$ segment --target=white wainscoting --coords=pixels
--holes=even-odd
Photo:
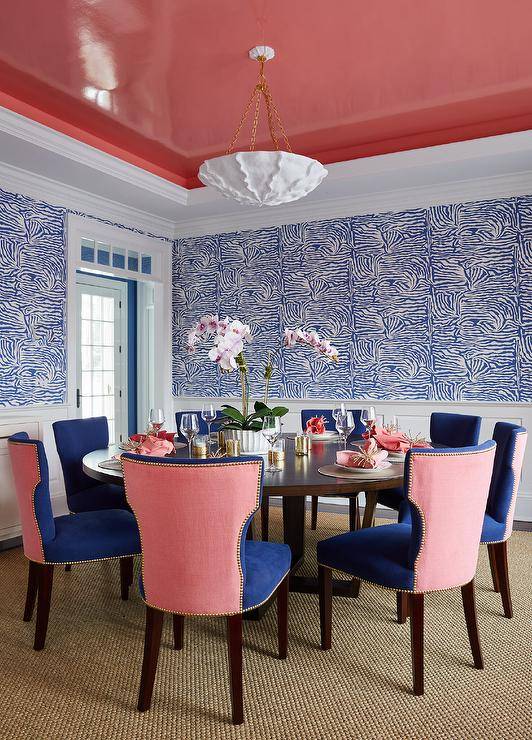
[[[0,411],[0,437],[6,437],[17,432],[26,431],[30,437],[41,439],[45,445],[49,466],[50,488],[53,512],[57,516],[68,513],[61,469],[59,459],[56,452],[52,423],[57,420],[69,418],[69,410],[67,406],[50,406],[45,408],[22,410],[12,410],[6,409]],[[0,442],[0,541],[7,540],[21,535],[19,514],[8,452],[7,440],[3,438]]]
[[[496,404],[390,401],[383,402],[358,400],[359,401],[346,401],[348,408],[362,408],[370,404],[375,406],[377,413],[384,414],[386,419],[397,414],[401,428],[428,436],[430,415],[434,411],[440,411],[478,415],[482,417],[481,440],[490,439],[496,421],[506,421],[521,425],[528,429],[532,429],[532,404]],[[332,408],[339,403],[333,399],[295,400],[270,399],[270,404],[287,406],[290,410],[284,420],[284,431],[295,432],[301,428],[300,419],[301,410],[307,408]],[[516,509],[515,520],[532,521],[532,440],[526,452]],[[194,410],[201,409],[201,399],[193,397],[174,398],[175,410]],[[239,398],[210,398],[219,408],[225,402],[239,407]],[[346,504],[346,499],[334,499],[328,498],[326,503]]]

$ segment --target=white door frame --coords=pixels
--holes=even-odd
[[[77,342],[77,319],[78,305],[76,285],[77,270],[90,270],[94,273],[154,283],[154,354],[155,358],[154,395],[154,406],[164,408],[166,420],[173,419],[172,371],[171,299],[172,293],[172,242],[168,240],[135,233],[127,229],[106,224],[91,218],[68,214],[67,231],[67,349],[68,381],[67,402],[70,418],[76,414]],[[82,238],[88,238],[125,249],[132,249],[152,257],[152,273],[148,275],[108,266],[91,265],[81,261],[80,248]],[[138,371],[142,372],[142,363],[138,362]]]

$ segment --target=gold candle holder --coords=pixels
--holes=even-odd
[[[280,439],[274,444],[273,448],[269,450],[268,455],[268,460],[271,465],[275,465],[277,467],[281,467],[285,460],[285,448],[284,439]]]
[[[310,449],[310,440],[308,436],[304,434],[298,434],[295,438],[295,454],[301,456],[305,456],[309,455]]]
[[[192,456],[198,458],[207,458],[209,449],[208,444],[208,438],[206,435],[196,436],[192,445]]]
[[[225,451],[228,456],[232,457],[236,457],[240,456],[241,452],[241,448],[240,441],[236,439],[225,439]]]

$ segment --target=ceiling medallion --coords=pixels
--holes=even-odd
[[[216,188],[225,196],[244,204],[259,206],[266,205],[273,206],[297,200],[307,195],[316,188],[328,173],[321,163],[311,158],[293,153],[264,74],[264,64],[276,54],[270,46],[256,46],[248,52],[250,58],[259,62],[259,77],[231,142],[225,155],[206,160],[199,169],[198,176],[203,184]],[[269,130],[275,151],[255,151],[257,128],[263,99],[265,104]],[[254,102],[255,108],[252,124],[249,151],[232,152]],[[281,148],[280,141],[285,145]]]

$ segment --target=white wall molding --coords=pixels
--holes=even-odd
[[[155,215],[135,209],[122,203],[116,202],[25,170],[0,162],[0,187],[5,190],[27,196],[51,205],[55,205],[71,210],[81,211],[90,216],[116,222],[130,228],[137,229],[166,238],[172,238],[175,227],[173,222]]]
[[[523,172],[409,187],[356,194],[322,200],[304,199],[293,204],[272,208],[250,209],[243,207],[237,212],[181,220],[174,230],[174,238],[181,238],[265,228],[305,222],[388,212],[400,212],[406,210],[442,205],[532,194],[532,170]],[[356,182],[351,188],[356,191]]]
[[[187,189],[87,144],[30,119],[6,108],[0,107],[0,130],[27,142],[70,159],[91,168],[141,188],[179,204],[185,204],[187,200]]]
[[[507,404],[468,402],[457,403],[428,401],[377,401],[373,399],[354,399],[344,401],[349,408],[363,408],[370,404],[376,407],[376,412],[389,418],[393,415],[397,415],[400,425],[407,430],[428,436],[430,415],[434,411],[474,414],[482,417],[481,440],[491,438],[494,426],[497,421],[507,421],[521,425],[528,429],[532,429],[532,404]],[[283,431],[291,433],[300,430],[300,413],[302,409],[315,408],[332,408],[338,403],[338,399],[282,399],[272,398],[268,401],[273,405],[283,405],[289,407],[289,412],[283,419]],[[532,521],[532,442],[529,443],[524,462],[521,483],[516,505],[515,520]],[[201,398],[186,396],[174,398],[174,410],[201,410]],[[239,407],[240,400],[237,396],[208,398],[219,408],[225,403]],[[346,498],[326,498],[327,503],[346,504]],[[172,426],[168,423],[167,428],[175,428],[175,420]]]

